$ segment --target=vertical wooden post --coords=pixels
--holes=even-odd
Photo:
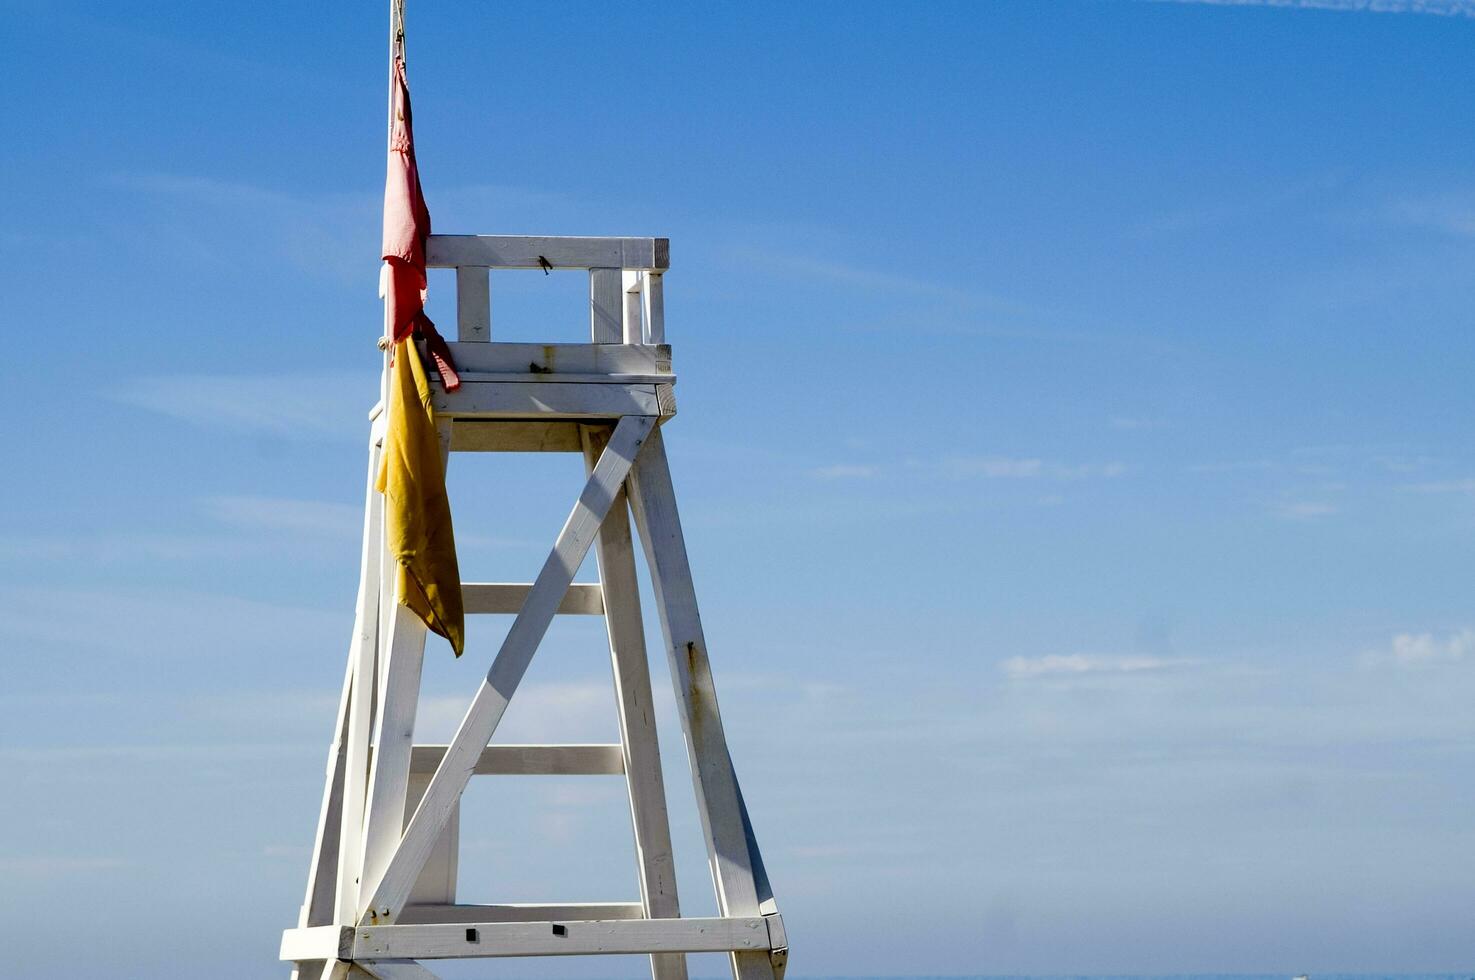
[[[591,323],[591,342],[599,344],[618,344],[623,342],[623,306],[622,269],[594,268],[589,270]]]
[[[662,775],[629,512],[625,491],[620,489],[595,541],[610,649],[642,901],[647,918],[678,918],[680,914],[666,798]],[[687,966],[684,954],[651,954],[652,980],[687,980]],[[610,435],[608,426],[582,426],[581,430],[587,472],[591,472]]]
[[[490,326],[491,322],[489,284],[490,269],[483,267],[462,266],[456,268],[458,340],[464,342],[491,340]]]
[[[737,786],[721,722],[692,577],[660,429],[651,434],[627,481],[633,513],[646,553],[665,639],[717,896],[719,912],[725,916],[760,915],[757,888]],[[735,980],[774,980],[774,970],[767,954],[745,952],[731,954]]]

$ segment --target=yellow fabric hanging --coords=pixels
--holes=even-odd
[[[430,630],[448,639],[457,658],[464,650],[464,618],[460,579],[440,445],[432,407],[430,383],[412,337],[396,343],[389,388],[389,418],[377,488],[385,497],[385,529],[388,548],[397,565],[397,593],[401,602],[422,619]]]

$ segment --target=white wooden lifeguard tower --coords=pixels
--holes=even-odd
[[[686,980],[685,952],[728,952],[736,980],[782,980],[788,946],[727,749],[660,427],[675,414],[670,347],[665,344],[662,283],[669,259],[666,239],[431,236],[427,265],[457,270],[457,342],[450,344],[464,383],[453,394],[436,387],[435,408],[443,452],[563,452],[583,454],[588,479],[537,578],[530,584],[462,583],[467,614],[515,614],[515,620],[450,745],[413,744],[426,629],[391,593],[394,577],[384,546],[382,496],[373,489],[386,424],[380,407],[371,416],[368,489],[356,614],[304,904],[297,927],[284,931],[280,954],[300,980],[372,976],[385,980],[435,977],[420,961],[444,958],[650,953],[654,980]],[[623,774],[628,784],[640,899],[617,903],[467,905],[456,902],[459,800],[470,779],[501,774]],[[603,615],[606,619],[621,740],[618,744],[488,745],[554,615]],[[653,584],[717,897],[718,918],[680,917],[637,579],[632,516]],[[578,270],[588,276],[591,330],[589,344],[491,343],[489,270]],[[596,549],[599,582],[571,584],[591,545]]]

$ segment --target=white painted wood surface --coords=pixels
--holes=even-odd
[[[680,912],[674,861],[658,742],[628,503],[622,488],[600,528],[594,545],[606,606],[606,621],[621,738],[642,901],[647,918],[677,918]],[[687,980],[687,966],[682,953],[653,954],[651,962],[653,980]],[[584,428],[586,470],[592,470],[609,436],[603,427]]]
[[[483,344],[448,343],[459,373],[463,375],[529,373],[554,376],[565,375],[672,375],[671,346],[663,344],[546,344],[494,342]]]
[[[383,590],[383,501],[375,486],[382,457],[383,422],[376,421],[371,428],[364,525],[362,534],[361,575],[355,606],[355,618],[349,653],[351,675],[344,766],[345,777],[341,796],[334,922],[350,923],[356,920],[362,855],[362,825],[366,806],[375,663],[379,630],[380,601]]]
[[[457,337],[460,342],[488,342],[491,337],[491,327],[489,269],[475,266],[463,266],[456,269],[457,299]]]
[[[367,959],[356,961],[355,966],[362,970],[364,974],[377,980],[438,980],[438,975],[413,960],[377,960]]]
[[[591,268],[589,272],[591,337],[592,344],[622,344],[624,337],[623,327],[624,295],[622,285],[622,270],[618,268]]]
[[[401,912],[399,924],[459,924],[489,922],[532,922],[631,919],[645,918],[643,905],[638,902],[605,902],[556,904],[542,903],[524,903],[485,905],[429,905],[409,904]]]
[[[427,959],[505,956],[619,954],[654,952],[698,952],[757,951],[765,961],[769,942],[768,927],[762,917],[546,922],[494,922],[471,924],[362,926],[352,932],[353,958],[385,957]]]
[[[531,589],[531,584],[511,583],[462,583],[463,609],[468,614],[517,614],[521,609]],[[601,585],[577,583],[570,586],[556,612],[562,615],[604,615],[604,606]]]
[[[651,238],[528,236],[430,235],[427,244],[427,265],[432,268],[476,266],[498,269],[543,269],[545,259],[549,268],[583,270],[594,268],[634,269],[664,271],[669,265],[669,243],[667,239]]]
[[[460,452],[581,452],[578,422],[565,421],[461,419],[454,424],[452,450]]]
[[[650,568],[696,792],[720,913],[725,916],[751,916],[759,913],[756,885],[733,772],[718,708],[696,596],[661,432],[653,431],[627,481],[633,511]],[[734,952],[732,959],[735,980],[773,980],[774,970],[768,956]]]
[[[654,271],[647,274],[643,287],[644,318],[645,322],[644,343],[651,345],[665,345],[663,277],[660,272]]]
[[[364,879],[372,884],[362,923],[391,921],[408,897],[411,888],[451,810],[455,806],[535,652],[641,446],[652,433],[655,419],[648,417],[627,417],[620,421],[508,633],[490,670],[478,691],[383,875]]]
[[[618,744],[571,744],[529,745],[505,744],[488,746],[481,751],[472,775],[621,775],[626,773],[622,746]],[[432,773],[439,767],[447,749],[445,745],[415,745],[411,760],[411,774]]]
[[[438,387],[433,392],[433,408],[439,414],[455,418],[543,418],[607,419],[628,416],[657,416],[661,414],[661,403],[654,384],[528,382],[526,383],[469,382],[463,383],[457,391],[449,393]]]

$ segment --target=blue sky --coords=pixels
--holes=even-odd
[[[1475,882],[1475,612],[1470,585],[1475,531],[1475,128],[1475,5],[1457,2],[1037,2],[600,7],[411,3],[410,52],[421,165],[439,231],[670,236],[667,305],[681,415],[666,429],[730,739],[803,975],[1468,969]],[[5,215],[0,230],[9,314],[0,390],[7,445],[0,517],[0,939],[13,977],[273,976],[278,930],[296,917],[351,616],[368,407],[375,398],[378,210],[383,176],[385,16],[372,5],[7,4]],[[625,899],[635,893],[629,833],[617,782],[478,780],[465,806],[462,896],[471,901]],[[527,581],[539,565],[582,479],[572,459],[456,459],[450,478],[466,577]],[[607,739],[615,730],[600,626],[556,624],[499,739]],[[503,339],[580,340],[585,320],[576,276],[494,278],[494,332]],[[463,662],[431,645],[420,723],[427,741],[450,732],[505,625],[475,621]],[[678,740],[665,743],[687,913],[713,908]],[[639,960],[498,965],[478,975],[638,976]],[[431,313],[448,320],[453,290],[436,278]]]

